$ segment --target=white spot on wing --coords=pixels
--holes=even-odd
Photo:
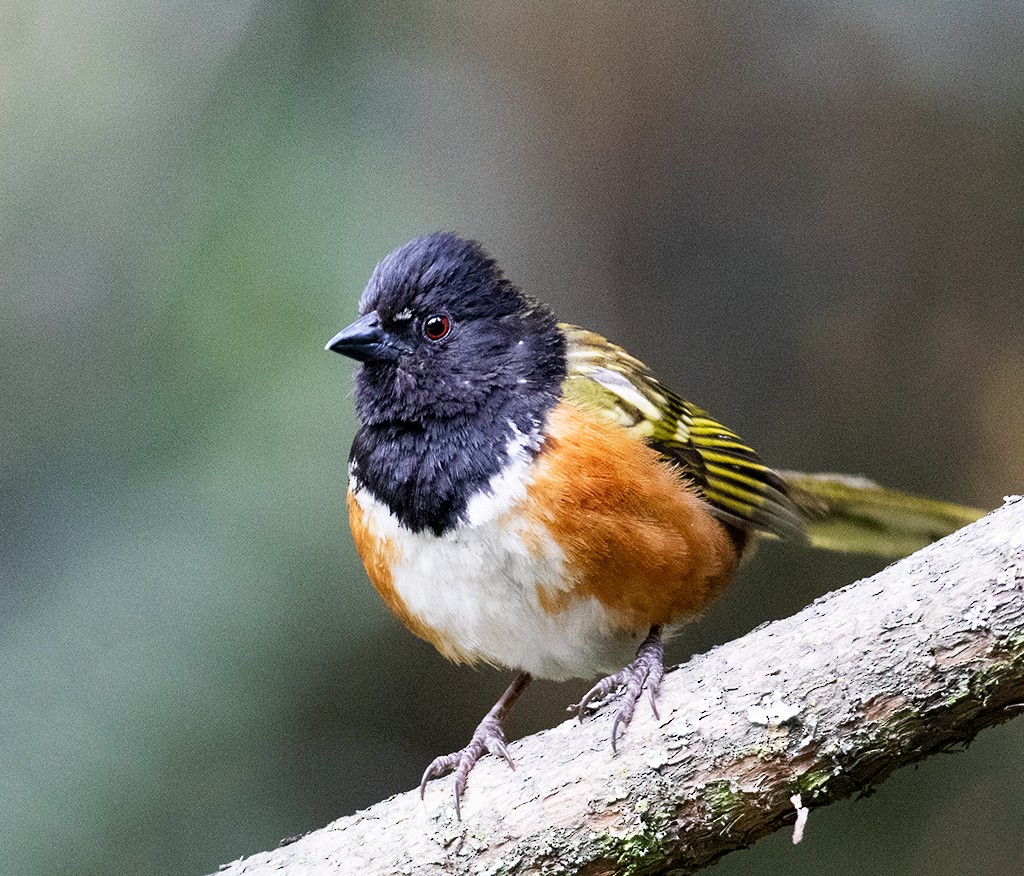
[[[598,366],[589,370],[587,376],[642,412],[647,417],[654,420],[661,420],[661,413],[655,405],[637,389],[634,385],[625,375],[613,370]]]

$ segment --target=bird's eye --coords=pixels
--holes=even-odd
[[[451,325],[449,318],[446,315],[440,314],[430,316],[426,319],[423,325],[423,332],[427,339],[434,341],[442,340],[450,331]]]

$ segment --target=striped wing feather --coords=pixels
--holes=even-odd
[[[642,436],[647,443],[680,468],[682,475],[696,486],[717,515],[730,524],[783,537],[804,537],[804,518],[788,494],[786,482],[763,462],[737,434],[662,385],[642,362],[598,334],[565,323],[561,327],[568,339],[568,375],[564,391],[571,400],[603,413]]]

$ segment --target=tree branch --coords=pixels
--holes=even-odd
[[[614,757],[608,743],[610,713],[604,711],[579,726],[574,720],[511,745],[517,771],[488,756],[474,770],[459,823],[455,819],[449,780],[431,783],[424,804],[414,791],[395,796],[279,849],[234,862],[225,869],[230,876],[274,874],[400,874],[653,873],[672,868],[691,872],[796,820],[795,794],[810,809],[872,788],[899,767],[970,740],[981,729],[1013,717],[1024,701],[1024,499],[1017,497],[987,517],[867,579],[823,597],[790,618],[762,626],[742,638],[697,657],[666,676],[659,700],[661,722],[641,708]]]

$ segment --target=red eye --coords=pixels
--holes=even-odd
[[[438,314],[428,317],[423,325],[423,330],[424,334],[429,340],[436,341],[445,337],[450,332],[450,319],[445,315]]]

